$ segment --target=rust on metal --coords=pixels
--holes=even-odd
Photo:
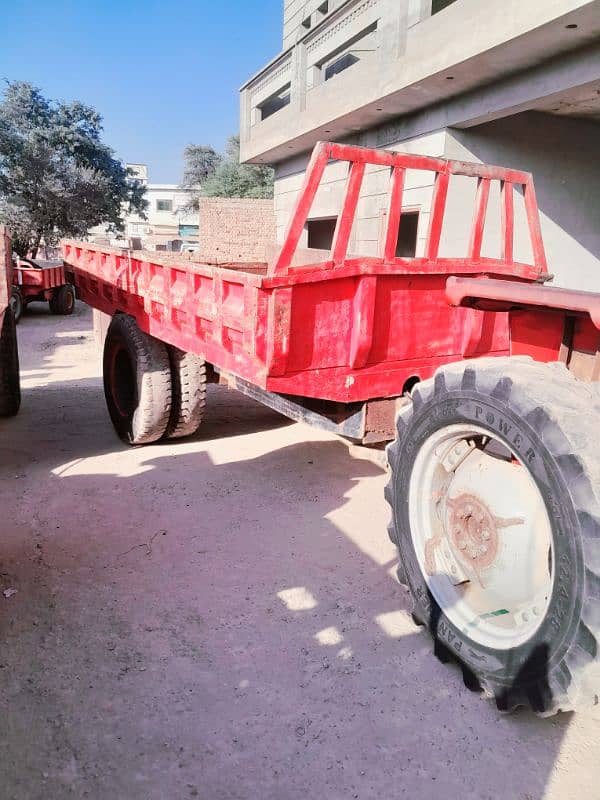
[[[447,515],[446,526],[455,554],[478,573],[487,568],[494,562],[498,551],[498,522],[485,504],[474,495],[465,493],[452,499],[448,498],[446,502]]]
[[[439,547],[446,541],[451,545],[453,555],[469,571],[474,572],[481,582],[481,572],[489,568],[494,562],[497,556],[500,544],[498,533],[500,529],[522,524],[526,521],[521,517],[500,518],[494,515],[483,501],[473,494],[463,493],[453,498],[446,496],[444,507],[445,515],[443,523],[433,536],[426,541],[424,557],[426,573],[431,576],[437,574],[436,554]]]

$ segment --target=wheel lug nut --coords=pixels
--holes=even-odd
[[[528,622],[529,620],[529,615],[525,612],[523,612],[522,617],[522,618],[524,622]]]
[[[487,545],[483,544],[480,548],[480,552],[481,554],[485,554],[488,550],[488,549]]]

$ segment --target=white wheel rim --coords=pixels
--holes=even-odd
[[[499,439],[483,428],[458,424],[445,427],[428,438],[417,455],[409,483],[409,516],[412,540],[422,574],[434,598],[452,624],[477,644],[496,649],[510,649],[522,644],[534,635],[546,615],[554,581],[554,554],[551,525],[541,494],[525,464]]]

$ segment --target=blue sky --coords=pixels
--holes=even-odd
[[[0,46],[0,79],[32,81],[50,98],[84,101],[97,109],[104,118],[105,139],[123,160],[148,163],[151,182],[180,182],[182,165],[181,152],[187,143],[211,144],[221,150],[228,136],[239,129],[239,86],[281,50],[283,0],[236,0],[208,2],[201,0],[78,0],[14,0],[2,5],[2,42]]]

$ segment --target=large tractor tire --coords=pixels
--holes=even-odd
[[[183,351],[173,346],[167,346],[171,369],[172,408],[169,422],[164,438],[173,439],[191,436],[196,433],[202,421],[206,403],[206,389],[207,381],[205,361],[200,357],[192,353]]]
[[[76,295],[74,286],[70,284],[65,284],[58,289],[53,295],[49,301],[49,306],[52,313],[58,315],[70,315],[74,312]]]
[[[19,364],[15,317],[10,305],[4,312],[0,334],[0,417],[13,416],[17,414],[21,401]]]
[[[124,314],[117,314],[111,322],[105,339],[103,362],[104,390],[110,418],[119,437],[131,445],[147,444],[159,440],[165,434],[171,413],[171,374],[167,348],[163,343],[140,330],[134,318]]]
[[[15,322],[17,325],[25,309],[25,304],[21,290],[14,285],[11,289],[10,305],[13,311]]]
[[[600,411],[600,392],[595,385],[578,382],[561,364],[543,365],[524,358],[487,358],[447,366],[412,390],[412,403],[400,412],[397,423],[398,439],[387,449],[392,475],[385,493],[394,514],[389,534],[400,551],[399,579],[409,588],[414,604],[413,619],[429,628],[440,660],[455,660],[462,666],[466,685],[496,699],[499,710],[508,711],[526,705],[542,716],[597,703],[600,687],[598,644],[600,633],[600,465],[597,434]]]

